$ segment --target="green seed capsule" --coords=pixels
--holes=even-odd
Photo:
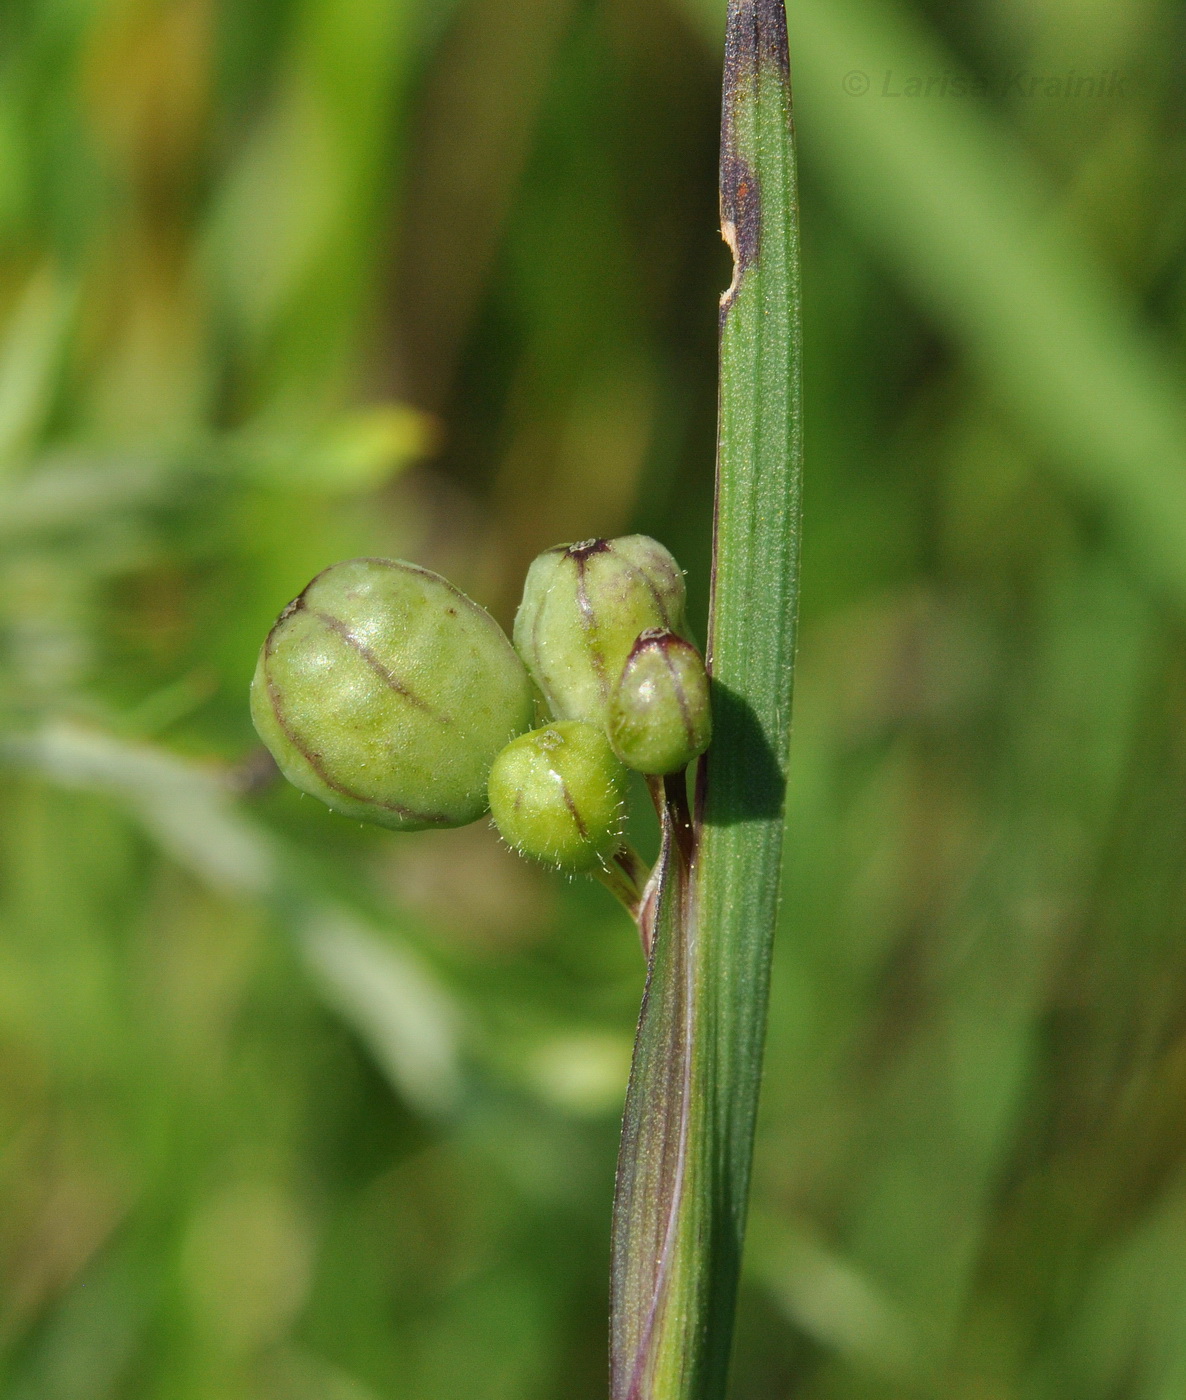
[[[608,734],[615,751],[628,767],[654,776],[679,771],[707,748],[711,738],[711,708],[706,667],[696,647],[669,631],[654,628],[639,635],[610,698]]]
[[[579,719],[605,726],[610,694],[636,638],[645,629],[658,627],[681,633],[684,629],[685,588],[683,575],[672,555],[658,542],[640,534],[611,540],[593,540],[545,551],[530,567],[514,628],[514,642],[554,714],[561,719]]]
[[[521,854],[567,871],[592,870],[611,856],[618,844],[622,821],[626,774],[601,729],[579,721],[562,721],[515,738],[497,757],[490,774],[489,793],[491,813],[502,837]]]
[[[400,561],[358,558],[326,569],[283,611],[263,647],[252,684],[251,705],[255,727],[289,781],[344,814],[395,829],[460,826],[479,818],[486,809],[486,787],[492,761],[507,742],[531,723],[533,701],[528,675],[503,632],[491,616],[435,573]]]

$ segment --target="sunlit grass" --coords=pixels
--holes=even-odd
[[[718,294],[729,278],[715,210],[720,5],[566,2],[29,3],[0,11],[0,710],[8,759],[0,819],[0,1389],[20,1400],[161,1397],[497,1400],[604,1395],[607,1240],[617,1126],[643,970],[631,929],[606,896],[521,868],[484,827],[422,840],[365,832],[268,783],[246,713],[255,649],[279,607],[322,565],[356,553],[399,554],[441,569],[508,622],[526,561],[556,540],[643,528],[686,564],[699,634],[706,618]],[[1174,12],[1154,6],[974,6],[958,14],[848,0],[791,7],[803,176],[808,490],[790,830],[734,1394],[748,1399],[1167,1400],[1183,1390],[1182,1087],[1184,684],[1176,378],[1182,335],[1181,104]],[[855,106],[841,80],[873,61],[966,66],[996,81],[1013,68],[1116,67],[1132,77],[1112,98],[1044,106],[994,91],[966,108]]]

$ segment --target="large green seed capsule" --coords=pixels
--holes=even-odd
[[[568,871],[591,870],[608,859],[617,847],[622,823],[626,773],[600,728],[578,721],[562,721],[515,738],[496,758],[489,779],[490,810],[501,836],[521,854]]]
[[[711,707],[705,663],[695,647],[669,630],[651,629],[639,635],[611,695],[608,719],[608,734],[615,751],[627,766],[643,773],[658,775],[679,771],[705,750],[711,740]]]
[[[288,780],[341,813],[396,829],[460,826],[476,819],[485,811],[488,773],[496,754],[531,722],[532,700],[529,678],[504,633],[491,616],[435,573],[397,560],[359,559],[330,566],[284,609],[263,647],[252,684],[251,707],[255,727]]]
[[[514,628],[515,645],[556,717],[583,720],[604,726],[611,692],[636,638],[645,629],[659,627],[679,633],[684,630],[685,587],[683,575],[672,555],[658,542],[640,534],[611,540],[595,540],[554,548],[540,555],[530,567]]]

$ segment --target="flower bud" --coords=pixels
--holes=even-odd
[[[569,871],[591,870],[609,858],[617,847],[622,823],[626,773],[600,728],[580,721],[562,721],[515,738],[496,758],[489,779],[489,799],[492,816],[503,839],[523,855]]]
[[[533,703],[529,678],[504,633],[490,615],[433,572],[399,561],[360,558],[328,567],[281,613],[261,652],[252,686],[251,705],[255,727],[289,781],[341,813],[395,829],[461,826],[478,818],[486,809],[486,789],[491,763],[508,741],[531,723]]]
[[[711,708],[705,664],[696,648],[670,631],[651,629],[639,635],[611,695],[608,719],[608,735],[616,753],[628,767],[647,774],[668,774],[684,767],[707,748],[711,738]]]
[[[685,587],[683,575],[672,555],[659,543],[641,534],[610,540],[599,539],[547,550],[531,564],[514,629],[515,645],[557,719],[579,719],[605,726],[610,694],[636,638],[645,629],[659,627],[680,633],[684,628]]]

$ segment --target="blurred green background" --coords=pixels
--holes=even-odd
[[[716,302],[729,268],[714,226],[721,4],[703,0],[9,0],[0,11],[0,1393],[15,1400],[575,1400],[604,1395],[609,1214],[618,1121],[643,970],[631,927],[602,890],[546,877],[505,853],[486,826],[403,837],[358,828],[276,783],[253,738],[245,699],[256,650],[277,610],[322,566],[350,554],[399,554],[443,571],[509,624],[526,562],[556,541],[643,529],[679,555],[704,626],[715,404]],[[1167,0],[790,0],[805,237],[807,469],[803,612],[785,893],[734,1389],[737,1400],[1181,1400],[1186,1369],[1186,11]]]

